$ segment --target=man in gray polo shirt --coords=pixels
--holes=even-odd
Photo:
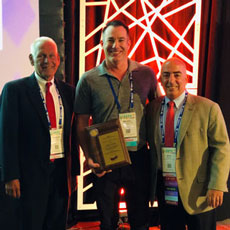
[[[102,43],[105,54],[105,60],[97,67],[83,74],[79,81],[76,89],[75,108],[75,112],[77,115],[78,126],[77,131],[80,144],[87,159],[88,166],[93,169],[99,166],[98,163],[93,162],[92,158],[89,158],[89,152],[85,135],[85,127],[88,126],[90,116],[92,116],[93,124],[102,123],[114,119],[122,118],[122,114],[135,114],[135,118],[133,122],[136,126],[136,136],[131,141],[126,143],[132,163],[131,165],[122,167],[114,170],[100,173],[95,175],[94,185],[97,205],[100,217],[101,225],[101,230],[111,230],[116,229],[118,218],[118,190],[121,186],[125,188],[125,195],[128,212],[128,217],[131,229],[140,230],[148,229],[148,220],[149,180],[149,153],[146,146],[145,123],[144,113],[146,101],[150,101],[156,98],[157,90],[157,82],[154,72],[148,67],[128,59],[128,51],[130,46],[129,31],[128,27],[120,21],[110,21],[103,30],[103,39]]]

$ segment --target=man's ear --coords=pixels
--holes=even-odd
[[[60,65],[61,59],[59,54],[57,54],[58,66]]]
[[[29,54],[29,59],[32,66],[34,66],[34,60],[32,54]]]

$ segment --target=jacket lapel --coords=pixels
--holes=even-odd
[[[180,127],[179,136],[177,144],[177,149],[180,149],[180,146],[183,140],[189,126],[192,118],[193,117],[194,109],[195,109],[194,105],[194,101],[192,95],[188,94],[188,96],[184,111],[184,113],[183,113]]]
[[[47,119],[45,110],[40,93],[40,89],[36,79],[34,73],[28,78],[27,85],[27,92],[30,100],[35,109],[38,113],[46,129],[49,129],[48,125],[48,121]]]
[[[64,109],[64,134],[69,133],[70,131],[70,127],[67,125],[65,124],[69,124],[69,122],[71,119],[70,115],[71,113],[69,112],[70,108],[69,108],[67,100],[68,100],[68,95],[66,95],[67,91],[66,93],[60,82],[58,79],[55,79],[55,83],[57,87],[62,100],[62,102]]]
[[[152,123],[154,126],[152,127],[154,131],[154,138],[155,146],[157,146],[157,152],[160,152],[161,144],[159,146],[159,143],[162,143],[160,128],[159,122],[160,118],[160,115],[161,103],[164,97],[160,98],[159,99],[155,107],[155,110],[153,114],[154,114],[153,118],[153,122]],[[154,127],[155,125],[157,127]]]

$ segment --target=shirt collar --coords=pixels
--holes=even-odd
[[[185,90],[180,96],[173,100],[175,104],[175,106],[177,109],[180,108],[181,104],[182,105],[185,98]],[[166,95],[165,98],[165,104],[167,104],[170,100]]]
[[[107,71],[105,67],[105,60],[98,66],[99,74],[100,76],[108,74],[106,75],[110,75]]]
[[[107,70],[105,66],[105,59],[98,67],[99,71],[99,75],[102,76],[102,75],[106,75],[106,74],[111,76],[111,75]],[[128,60],[128,71],[126,72],[130,73],[138,67],[136,62],[132,61],[129,59]]]
[[[37,80],[39,85],[43,87],[45,87],[45,86],[48,81],[45,80],[42,78],[35,72],[35,76]],[[54,82],[54,76],[51,81],[48,82],[51,82],[53,86]]]

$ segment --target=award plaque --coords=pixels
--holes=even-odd
[[[124,139],[121,126],[119,120],[115,119],[110,121],[93,125],[86,128],[88,139],[89,157],[91,157],[95,162],[100,164],[100,168],[95,168],[95,171],[99,173],[100,172],[105,171],[116,168],[131,164],[131,162],[127,148]]]

